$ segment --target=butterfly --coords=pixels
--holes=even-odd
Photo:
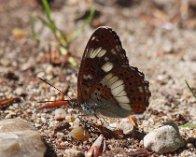
[[[77,88],[78,92],[77,100],[70,100],[69,103],[72,106],[82,108],[83,111],[89,114],[101,114],[105,116],[116,118],[121,118],[126,117],[134,113],[138,114],[143,113],[149,104],[149,99],[151,95],[149,88],[149,83],[144,79],[144,74],[135,67],[129,65],[129,62],[125,51],[122,47],[121,42],[117,34],[110,27],[102,26],[97,28],[90,38],[85,49],[81,62],[79,71]]]

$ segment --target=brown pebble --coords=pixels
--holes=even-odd
[[[88,131],[80,126],[76,126],[78,127],[73,128],[71,132],[70,131],[70,136],[77,140],[81,141],[85,141],[89,139],[90,137],[90,135]]]

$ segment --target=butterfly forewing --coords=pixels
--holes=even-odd
[[[88,94],[86,93],[87,91],[80,88],[85,86],[85,87],[89,88],[88,86],[92,87],[92,84],[101,80],[102,78],[106,73],[103,69],[107,70],[108,69],[113,68],[124,65],[124,66],[128,66],[128,60],[126,56],[125,52],[121,45],[121,43],[117,35],[111,28],[104,26],[105,27],[102,26],[97,29],[92,35],[85,49],[82,59],[79,72],[78,79],[78,97],[80,101],[86,101],[84,100],[89,98],[85,98]]]
[[[117,35],[111,28],[107,27],[99,27],[93,34],[90,39],[85,49],[82,60],[79,72],[78,81],[78,97],[79,103],[83,103],[94,102],[97,106],[96,110],[104,115],[114,117],[125,117],[134,112],[139,113],[143,112],[146,108],[148,106],[148,102],[150,95],[148,88],[148,82],[144,80],[144,75],[140,72],[135,67],[129,66],[128,60],[125,52]]]

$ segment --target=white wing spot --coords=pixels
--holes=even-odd
[[[146,93],[149,93],[149,90],[147,86],[145,86],[144,89]]]
[[[137,72],[139,76],[143,77],[144,76],[143,73],[142,73],[138,71],[139,72]]]
[[[120,46],[116,45],[116,50],[119,51],[121,50]]]
[[[110,73],[106,75],[101,81],[102,84],[107,86],[108,88],[108,80],[112,78],[114,76],[112,75],[114,74]]]
[[[127,95],[127,94],[124,90],[122,91],[115,96],[122,96]]]
[[[104,61],[108,61],[110,59],[108,57],[104,57]]]
[[[113,64],[110,62],[105,63],[102,67],[101,67],[103,71],[108,72],[113,68]]]
[[[111,49],[111,52],[114,54],[116,54],[116,51],[113,49]]]
[[[95,40],[96,37],[94,35],[91,39],[92,41]]]
[[[119,104],[123,109],[127,110],[131,110],[131,108],[130,104],[126,103],[119,103]]]
[[[101,56],[105,55],[106,51],[107,50],[105,50],[100,47],[96,49],[90,49],[88,52],[88,53],[87,57],[92,58],[99,57],[103,57]]]
[[[83,57],[88,57],[89,53],[89,49],[87,47],[85,51],[86,52],[88,52],[84,54],[86,55]]]
[[[125,88],[124,81],[119,79],[116,75],[115,77],[112,73],[107,74],[102,80],[101,83],[111,89],[111,92],[114,97],[119,104],[120,106],[121,107],[126,110],[131,110],[130,100],[129,99],[125,90]]]
[[[107,50],[102,49],[98,54],[97,57],[99,57],[99,58],[105,55],[106,51]]]
[[[122,96],[118,97],[115,97],[119,103],[129,103],[130,102],[127,96]]]
[[[124,85],[123,85],[121,86],[120,86],[112,90],[111,88],[111,91],[114,96],[117,96],[120,92],[124,91]]]
[[[113,89],[123,84],[124,84],[123,80],[120,80],[116,81],[113,85],[112,83],[111,89]]]
[[[109,81],[108,79],[108,83],[110,86],[119,79],[117,76],[113,76]]]
[[[89,51],[87,48],[87,52],[86,57],[91,58],[92,52],[93,54],[93,49],[89,49]]]
[[[108,74],[103,78],[106,79],[107,81],[113,77],[113,75],[114,74],[110,73]]]
[[[101,48],[97,48],[97,49],[91,51],[90,55],[89,53],[90,57],[91,58],[95,58],[97,55],[101,50]]]
[[[90,75],[83,75],[83,79],[86,80],[94,78],[89,74]]]
[[[140,85],[138,88],[138,89],[140,93],[143,93],[143,89]]]

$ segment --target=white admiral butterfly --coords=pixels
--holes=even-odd
[[[82,59],[79,71],[78,82],[78,96],[77,100],[69,100],[68,103],[72,106],[81,108],[88,113],[94,114],[99,113],[105,116],[112,117],[126,117],[133,113],[143,113],[149,104],[149,99],[151,95],[149,88],[149,84],[144,78],[144,74],[139,71],[136,67],[130,66],[125,51],[122,47],[120,40],[116,33],[109,27],[101,26],[95,30],[90,39],[85,49]]]

